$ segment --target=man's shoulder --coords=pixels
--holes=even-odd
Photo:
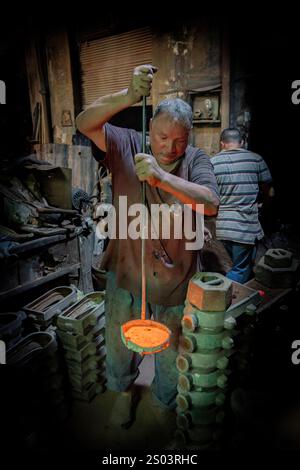
[[[232,150],[223,150],[214,155],[211,159],[212,163],[217,162],[227,159],[225,157],[236,158],[252,159],[256,161],[261,161],[262,157],[258,154],[254,152],[247,149],[241,148],[240,149]]]
[[[210,159],[213,165],[214,164],[220,162],[224,162],[224,161],[229,154],[228,153],[228,152],[221,151],[212,156]]]
[[[109,137],[117,139],[131,138],[134,139],[139,140],[141,139],[141,135],[136,130],[129,128],[117,126],[113,124],[109,123],[105,123],[105,128],[106,136]]]
[[[186,157],[191,160],[194,160],[195,158],[200,159],[198,158],[205,160],[210,160],[209,156],[207,155],[205,151],[200,148],[194,146],[188,145],[186,149]]]
[[[251,150],[245,149],[239,149],[244,152],[243,153],[244,155],[250,158],[253,158],[254,160],[261,161],[263,159],[261,155]]]

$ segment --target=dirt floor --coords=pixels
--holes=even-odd
[[[128,430],[124,429],[115,421],[117,416],[116,410],[120,404],[120,394],[108,390],[97,396],[89,403],[76,401],[73,406],[72,415],[67,423],[66,431],[70,445],[74,445],[82,450],[125,449],[137,449],[142,450],[167,448],[172,446],[176,417],[175,412],[162,412],[153,400],[150,389],[150,385],[154,376],[154,360],[153,356],[146,356],[140,366],[140,374],[135,383],[141,397],[136,410],[136,418],[132,426]]]

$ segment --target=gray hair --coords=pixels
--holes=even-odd
[[[160,102],[157,106],[153,114],[153,120],[160,114],[166,114],[179,123],[184,127],[189,130],[193,127],[193,114],[191,106],[186,102],[179,98],[173,99],[166,99]]]
[[[224,143],[235,143],[239,144],[241,143],[243,139],[240,130],[237,128],[227,128],[223,130],[220,137],[220,141]]]

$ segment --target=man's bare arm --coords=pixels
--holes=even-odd
[[[147,181],[151,186],[155,186],[174,195],[179,200],[185,204],[191,204],[194,211],[197,210],[197,204],[204,204],[204,214],[210,216],[214,216],[218,213],[219,199],[210,189],[205,186],[190,182],[183,179],[163,170],[158,164],[156,160],[152,155],[142,154],[135,155],[136,173],[140,181]]]
[[[95,143],[102,151],[106,151],[105,134],[103,125],[110,120],[114,115],[140,101],[143,96],[148,96],[151,90],[153,75],[158,69],[151,65],[143,65],[135,68],[132,80],[128,88],[116,93],[99,98],[91,105],[77,116],[76,121],[76,125],[79,131],[85,135]]]
[[[185,204],[191,204],[193,209],[193,210],[197,210],[197,204],[204,204],[204,214],[210,216],[215,216],[218,211],[219,200],[210,189],[205,186],[196,184],[185,180],[170,173],[165,172],[165,176],[163,180],[158,183],[157,187],[163,190],[172,194],[179,200]]]

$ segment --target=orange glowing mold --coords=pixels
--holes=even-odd
[[[132,320],[121,326],[121,334],[123,343],[125,344],[127,348],[142,355],[151,354],[160,352],[168,347],[171,333],[167,327],[161,323],[150,320]]]

